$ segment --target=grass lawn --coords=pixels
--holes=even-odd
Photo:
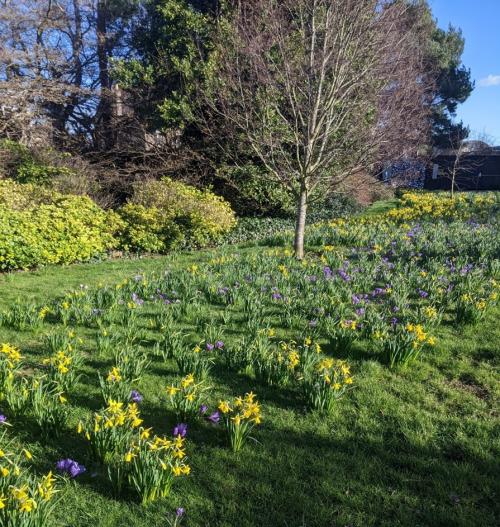
[[[75,327],[86,355],[83,377],[74,393],[69,394],[71,409],[68,425],[59,438],[42,439],[30,418],[13,419],[12,436],[34,453],[34,470],[45,473],[61,458],[72,457],[87,466],[87,473],[63,485],[53,525],[72,527],[164,527],[178,506],[187,509],[182,525],[233,527],[309,527],[428,526],[479,527],[500,525],[499,376],[500,310],[494,307],[477,326],[458,327],[445,321],[436,332],[437,345],[429,354],[406,369],[391,370],[372,355],[369,344],[360,343],[348,354],[355,377],[354,389],[336,404],[333,414],[325,416],[309,411],[295,389],[264,385],[254,377],[215,366],[211,374],[210,407],[216,406],[219,400],[253,390],[262,404],[263,424],[253,432],[254,438],[236,455],[227,446],[223,430],[201,420],[189,425],[188,453],[192,474],[176,483],[170,497],[145,508],[127,498],[113,499],[102,468],[90,458],[87,443],[75,432],[78,420],[103,406],[95,370],[105,373],[113,365],[111,357],[95,354],[96,328]],[[209,251],[171,257],[116,261],[52,268],[0,276],[0,310],[7,309],[18,298],[43,303],[80,284],[115,283],[139,273],[186,267],[195,262],[201,268],[213,255]],[[144,397],[140,412],[147,426],[153,426],[156,433],[169,435],[176,421],[165,400],[165,387],[180,376],[175,361],[156,358],[137,386]],[[47,323],[38,331],[17,331],[0,327],[0,342],[15,343],[34,366],[47,354],[42,345],[43,334],[63,326]],[[229,339],[245,331],[235,307],[232,326],[225,331]],[[220,306],[208,305],[199,313],[206,321],[219,320]],[[200,338],[191,322],[180,328],[195,342]],[[262,248],[244,249],[246,258],[258,258]],[[148,304],[141,314],[145,324],[156,308]],[[299,338],[295,331],[288,338]]]

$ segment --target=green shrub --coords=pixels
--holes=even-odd
[[[265,169],[251,163],[247,163],[242,166],[232,166],[224,165],[218,169],[217,176],[222,182],[223,188],[226,189],[227,198],[239,216],[260,216],[285,217],[293,215],[295,210],[294,198],[285,186],[266,175]]]
[[[89,197],[65,195],[44,190],[39,192],[36,186],[19,184],[9,181],[0,181],[0,270],[24,269],[51,263],[62,263],[66,264],[77,261],[85,261],[98,256],[117,245],[117,240],[113,234],[124,227],[121,219],[113,212],[107,212],[98,207]],[[32,202],[27,199],[30,192],[34,192]]]
[[[234,212],[226,201],[209,190],[201,190],[167,178],[157,181],[148,181],[136,186],[130,202],[118,211],[126,225],[122,238],[122,245],[125,249],[164,252],[179,246],[202,247],[218,241],[233,228],[236,223]]]
[[[163,214],[161,210],[155,207],[147,208],[142,205],[138,205],[133,203],[128,203],[118,211],[125,225],[121,239],[121,247],[127,250],[137,250],[156,253],[164,253],[171,249],[175,249],[183,240],[183,235],[179,226],[168,216]]]
[[[48,188],[30,183],[26,184],[20,184],[10,179],[0,180],[0,204],[9,209],[22,211],[31,210],[43,204],[52,204],[63,195]]]
[[[4,177],[11,178],[20,183],[27,183],[46,184],[55,178],[72,174],[73,172],[69,167],[55,165],[43,158],[44,156],[15,141],[4,139],[0,141],[0,171]],[[48,156],[54,152],[50,149],[44,149],[44,155]],[[62,155],[57,152],[56,159]]]
[[[316,223],[322,221],[328,221],[335,218],[348,216],[358,212],[363,208],[350,196],[341,193],[329,195],[326,199],[311,204],[308,210],[308,215],[307,222],[310,224]]]

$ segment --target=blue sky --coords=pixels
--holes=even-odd
[[[469,99],[458,108],[458,118],[470,127],[472,133],[484,133],[490,136],[496,144],[500,146],[500,0],[428,0],[440,27],[447,28],[450,23],[454,26],[461,28],[465,39],[465,50],[463,56],[463,63],[471,69],[473,79],[476,81],[476,87]]]

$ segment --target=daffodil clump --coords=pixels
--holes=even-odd
[[[302,381],[302,385],[306,399],[310,407],[321,412],[327,413],[331,412],[336,401],[342,397],[353,383],[353,378],[351,372],[351,368],[347,361],[335,359],[318,355],[316,361],[308,368],[304,370]]]
[[[131,383],[128,382],[123,378],[121,370],[114,365],[105,376],[98,375],[103,398],[106,404],[110,404],[110,401],[119,401],[123,403],[127,403],[131,390]]]
[[[25,302],[18,300],[11,307],[8,311],[5,311],[0,314],[0,324],[10,327],[14,329],[23,331],[29,329],[36,329],[40,327],[48,313],[47,306],[43,306],[41,307],[32,302]]]
[[[350,350],[359,333],[359,322],[355,320],[342,319],[340,320],[328,320],[326,324],[326,330],[327,334],[330,339],[331,346],[337,351],[346,352]]]
[[[465,292],[459,295],[456,302],[456,319],[458,323],[477,323],[480,319],[484,317],[486,311],[491,305],[495,305],[498,299],[498,292],[494,289],[488,294],[483,291],[471,291]]]
[[[0,345],[0,401],[3,401],[13,415],[17,415],[23,412],[27,404],[29,397],[28,381],[20,376],[19,372],[23,365],[23,358],[19,350],[15,347],[5,343]]]
[[[304,346],[300,346],[294,341],[281,341],[277,347],[259,347],[253,358],[253,367],[257,376],[270,385],[284,386],[297,377],[298,372],[304,365],[305,360],[307,363],[309,347],[312,346],[312,340],[306,339]]]
[[[32,459],[31,453],[25,449],[16,453],[10,450],[9,446],[4,433],[0,438],[0,526],[5,527],[44,527],[48,524],[49,518],[55,504],[55,498],[57,491],[55,487],[55,478],[51,472],[42,477],[36,476],[23,466],[23,461]]]
[[[122,379],[131,384],[137,382],[150,365],[150,360],[146,351],[137,346],[125,345],[117,349],[114,354],[115,363],[120,372]]]
[[[436,339],[427,332],[421,324],[408,323],[405,325],[399,325],[392,331],[384,335],[380,335],[379,342],[380,340],[383,350],[383,354],[387,363],[392,368],[398,365],[406,365],[414,360],[420,355],[422,351],[436,344]]]
[[[229,438],[230,444],[234,452],[238,452],[246,442],[255,427],[262,422],[260,404],[255,400],[255,395],[251,392],[242,397],[238,397],[231,401],[224,400],[219,403],[218,409],[223,415],[224,421]]]
[[[469,196],[464,193],[460,193],[456,197],[452,197],[448,194],[442,193],[426,193],[408,192],[402,195],[399,207],[391,210],[386,213],[387,217],[392,220],[401,221],[412,221],[417,220],[423,217],[455,219],[467,218],[474,214],[479,214],[485,210],[489,209],[495,205],[497,199],[492,195],[473,195]]]
[[[29,400],[32,413],[35,420],[39,426],[42,433],[46,436],[52,435],[57,436],[62,432],[67,419],[68,409],[67,398],[64,394],[59,386],[46,377],[40,376],[31,380],[29,395]]]
[[[77,336],[76,332],[72,330],[66,330],[62,331],[59,331],[45,335],[44,339],[44,343],[50,352],[53,354],[60,351],[70,354],[74,352],[78,345],[83,343],[83,340]]]
[[[111,462],[115,456],[122,455],[131,439],[143,422],[140,417],[140,413],[136,403],[130,403],[126,405],[120,401],[111,400],[108,401],[108,406],[102,410],[95,413],[90,421],[85,424],[81,421],[78,425],[78,433],[82,434],[90,444],[91,450],[101,462],[106,464]]]
[[[190,466],[186,463],[187,459],[185,451],[185,439],[179,435],[173,439],[156,436],[151,437],[151,429],[141,429],[138,434],[132,441],[124,457],[125,469],[129,486],[134,490],[140,499],[142,504],[146,504],[169,495],[175,479],[190,474]]]
[[[215,358],[215,354],[213,351],[206,348],[202,348],[200,345],[196,345],[192,350],[184,346],[172,350],[175,351],[173,355],[182,374],[186,374],[193,373],[198,379],[205,379],[208,375],[213,365]]]
[[[203,403],[204,394],[210,388],[202,381],[196,382],[194,374],[188,374],[177,382],[167,386],[166,391],[169,402],[177,417],[182,419],[198,415],[199,406]]]
[[[22,359],[23,358],[19,350],[15,347],[7,343],[2,343],[0,346],[0,401],[2,398],[2,394],[12,386],[15,375],[20,368]]]
[[[61,391],[67,393],[75,387],[81,375],[80,375],[78,371],[83,362],[81,355],[69,348],[68,351],[61,350],[56,352],[50,357],[43,360],[43,365],[47,367],[47,376],[56,386],[60,387]]]

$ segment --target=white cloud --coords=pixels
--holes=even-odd
[[[482,79],[479,80],[478,85],[482,87],[499,86],[500,84],[500,75],[491,75],[491,74],[486,77]]]

